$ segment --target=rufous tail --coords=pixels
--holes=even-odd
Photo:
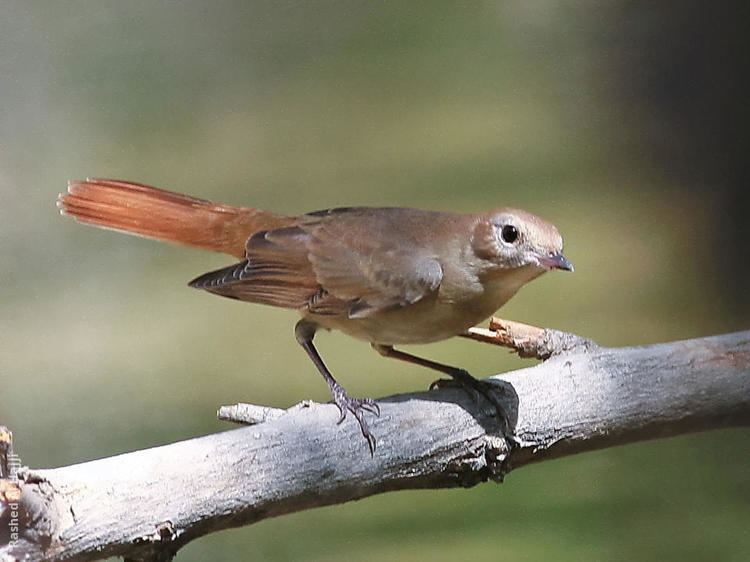
[[[288,226],[295,222],[294,217],[280,215],[256,209],[224,205],[132,182],[106,179],[69,180],[67,193],[59,194],[58,205],[62,214],[71,216],[78,222],[150,238],[174,242],[244,258],[246,240],[255,232]]]

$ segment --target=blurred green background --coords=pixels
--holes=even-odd
[[[242,400],[283,407],[305,398],[327,401],[327,389],[292,337],[293,313],[220,299],[185,287],[186,280],[232,259],[76,225],[58,216],[54,200],[68,178],[119,176],[212,199],[294,213],[340,205],[395,205],[472,211],[503,205],[521,206],[558,224],[577,273],[548,275],[523,290],[501,313],[508,318],[580,333],[607,345],[632,345],[714,334],[750,326],[747,295],[747,108],[737,58],[749,41],[729,3],[719,14],[697,2],[459,2],[157,2],[3,1],[0,26],[0,422],[13,428],[23,463],[40,468],[63,465],[227,429],[213,415],[218,405]],[[179,554],[178,560],[690,560],[745,560],[750,547],[750,493],[748,431],[731,430],[634,445],[531,466],[511,475],[502,487],[488,484],[470,490],[402,492],[271,520],[199,539]],[[376,396],[425,388],[431,374],[378,357],[366,345],[339,334],[323,334],[318,346],[351,393]],[[415,350],[486,376],[525,364],[501,350],[461,339]]]

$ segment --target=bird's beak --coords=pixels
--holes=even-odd
[[[574,268],[573,264],[560,252],[550,252],[548,255],[539,256],[539,261],[541,265],[549,269],[558,269],[573,272]]]

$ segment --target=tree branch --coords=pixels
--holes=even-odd
[[[513,325],[508,329],[473,332],[472,338],[511,344],[523,354],[551,358],[539,365],[492,378],[508,415],[513,435],[503,436],[489,404],[472,402],[461,390],[447,389],[395,396],[378,401],[383,415],[370,423],[379,447],[372,458],[353,418],[338,426],[336,406],[305,403],[285,411],[244,404],[222,409],[222,417],[255,425],[190,440],[62,468],[19,471],[21,537],[8,545],[8,500],[0,494],[0,560],[89,560],[120,555],[132,560],[168,560],[182,545],[204,534],[318,506],[336,504],[392,490],[468,486],[489,480],[500,481],[507,472],[532,462],[630,442],[683,433],[750,424],[750,332],[642,347],[609,349],[574,336],[545,330],[523,335]]]

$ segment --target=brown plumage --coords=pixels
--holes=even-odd
[[[344,418],[348,410],[356,417],[372,451],[375,444],[363,416],[363,410],[377,412],[374,401],[349,398],[324,365],[312,342],[317,328],[337,329],[371,343],[380,353],[436,369],[492,398],[492,393],[462,370],[421,359],[392,349],[394,344],[431,342],[457,335],[491,315],[526,283],[550,269],[573,269],[562,255],[562,239],[553,225],[523,210],[503,208],[486,213],[462,214],[398,208],[338,208],[291,217],[251,208],[224,205],[131,182],[102,179],[69,182],[68,193],[59,196],[59,209],[82,223],[229,254],[242,259],[239,263],[197,277],[190,286],[233,299],[299,310],[303,318],[296,326],[296,337],[325,378]]]

